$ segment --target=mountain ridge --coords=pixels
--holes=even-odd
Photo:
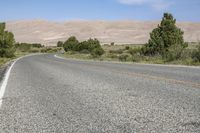
[[[147,42],[149,38],[149,33],[161,22],[157,21],[148,21],[126,20],[118,20],[114,21],[106,20],[75,20],[65,21],[61,22],[61,21],[55,22],[57,21],[51,21],[38,19],[36,20],[25,20],[11,21],[7,22],[6,29],[14,33],[17,42],[40,43],[47,46],[52,46],[56,45],[57,41],[61,40],[62,41],[66,40],[69,36],[76,36],[80,42],[89,38],[95,38],[99,39],[102,44],[108,44],[114,42],[117,44],[142,44]],[[177,22],[177,26],[185,32],[184,37],[185,41],[190,42],[195,42],[200,41],[200,23],[196,22]]]

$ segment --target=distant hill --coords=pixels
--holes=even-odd
[[[56,45],[57,40],[66,40],[70,36],[74,35],[81,41],[90,38],[96,38],[100,40],[102,44],[107,44],[113,42],[117,44],[139,44],[146,43],[149,38],[149,34],[152,30],[154,28],[159,24],[159,22],[153,21],[87,21],[79,20],[75,21],[59,22],[54,22],[42,20],[25,20],[21,21],[17,21],[7,22],[7,30],[11,31],[15,34],[16,41],[21,42],[31,42],[29,43],[36,42],[41,43],[47,46],[51,46]],[[181,29],[183,29],[185,33],[184,37],[187,42],[193,42],[200,41],[200,23],[184,22],[179,22],[178,25]]]

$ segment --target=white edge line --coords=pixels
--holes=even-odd
[[[168,67],[177,68],[189,68],[200,69],[200,67],[198,66],[191,66],[181,65],[177,65],[163,64],[152,64],[138,63],[124,63],[112,61],[99,61],[85,60],[74,59],[74,60],[81,61],[97,62],[99,62],[111,63],[124,64],[134,64],[139,65],[154,66]],[[67,60],[67,58],[61,57],[57,55],[54,55],[54,57],[61,59]]]
[[[65,58],[55,55],[53,56],[60,59],[65,59]]]
[[[12,68],[16,62],[18,60],[20,59],[18,59],[14,61],[9,68],[8,70],[7,68],[7,70],[4,77],[2,81],[3,81],[0,89],[0,107],[1,107],[3,99],[2,99],[4,95],[7,84],[10,74]]]
[[[0,88],[0,107],[1,109],[4,94],[5,92],[9,77],[12,69],[15,63],[19,60],[25,57],[37,55],[39,54],[34,54],[32,55],[28,55],[17,58],[11,65],[7,70],[5,74],[4,73],[4,78],[3,78],[1,87]]]

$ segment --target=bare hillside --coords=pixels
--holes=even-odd
[[[19,21],[7,22],[7,30],[11,31],[15,34],[16,41],[21,42],[38,42],[48,46],[51,45],[56,45],[57,40],[66,40],[70,36],[74,35],[81,41],[90,38],[98,38],[102,44],[107,43],[114,42],[118,44],[128,44],[132,43],[135,44],[139,44],[147,42],[149,37],[149,32],[158,25],[159,22],[141,21],[81,21],[83,20],[77,21],[57,22],[53,22],[42,20],[25,20],[23,21]],[[179,21],[178,26],[183,29],[185,33],[184,37],[186,41],[193,42],[200,40],[200,23],[180,22]]]

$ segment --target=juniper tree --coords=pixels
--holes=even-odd
[[[180,58],[183,49],[187,47],[187,43],[184,42],[184,40],[183,36],[184,32],[179,28],[176,25],[176,19],[174,19],[173,15],[169,13],[164,13],[161,23],[150,33],[150,38],[148,42],[142,49],[143,53],[147,55],[160,55],[164,58],[168,60],[172,60]]]

